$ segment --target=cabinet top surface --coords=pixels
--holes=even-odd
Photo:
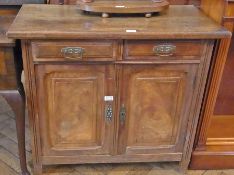
[[[14,41],[13,39],[9,39],[6,35],[6,33],[9,27],[13,21],[15,17],[16,16],[6,16],[2,15],[4,16],[0,16],[0,46],[3,46],[14,45]]]
[[[78,11],[76,6],[62,5],[44,5],[23,5],[20,11],[8,32],[8,36],[12,38],[23,39],[79,39],[98,38],[129,39],[207,39],[213,39],[226,37],[230,37],[232,34],[201,12],[200,10],[193,6],[175,5],[171,5],[168,10],[150,18],[140,17],[119,17],[103,18],[98,15],[85,15]]]

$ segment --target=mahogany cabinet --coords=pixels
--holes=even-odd
[[[170,161],[181,161],[183,153],[186,133],[190,113],[196,111],[195,106],[191,103],[202,92],[198,92],[198,85],[206,76],[198,78],[200,74],[207,72],[208,65],[200,62],[209,62],[214,42],[206,40],[142,40],[138,41],[132,40],[58,40],[36,40],[28,42],[31,58],[35,65],[35,73],[36,99],[39,122],[41,146],[41,153],[46,163],[60,163],[64,161],[69,163],[92,162],[107,162]],[[169,43],[177,49],[176,55],[170,56],[165,54],[163,59],[154,54],[154,47],[163,47],[162,43]],[[77,53],[73,53],[72,49],[80,49],[84,50],[82,57]],[[66,48],[71,49],[65,55],[61,54]],[[121,61],[115,65],[112,61]],[[175,62],[168,63],[171,59]],[[59,155],[62,159],[56,159]],[[194,50],[190,50],[191,46]]]
[[[173,161],[178,162],[183,170],[187,169],[189,163],[206,82],[211,62],[224,59],[226,55],[226,50],[221,48],[217,55],[213,52],[219,49],[218,43],[228,46],[231,34],[193,6],[171,6],[168,11],[152,18],[137,17],[116,17],[104,19],[94,15],[89,16],[78,12],[75,6],[39,5],[24,5],[8,32],[8,37],[21,39],[26,80],[26,90],[31,131],[34,169],[35,174],[42,174],[44,165],[87,163],[153,162],[158,161]],[[188,17],[178,21],[180,15]]]
[[[201,114],[199,127],[198,128],[196,141],[194,147],[194,151],[192,156],[191,165],[191,169],[211,169],[230,168],[234,168],[234,98],[233,94],[234,86],[234,41],[232,36],[231,44],[226,62],[224,60],[215,66],[213,70],[213,75],[207,88],[206,98],[204,101],[204,108]],[[201,9],[211,17],[218,22],[227,28],[232,32],[234,28],[234,1],[228,0],[202,0],[201,5]]]

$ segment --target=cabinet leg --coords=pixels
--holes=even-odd
[[[18,141],[18,148],[20,160],[20,165],[22,173],[22,175],[30,175],[30,174],[27,168],[26,158],[25,141],[25,98],[24,91],[22,90],[11,90],[7,91],[1,91],[0,93],[6,100],[12,109],[15,114],[16,120],[17,137]]]

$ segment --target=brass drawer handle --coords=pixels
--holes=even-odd
[[[63,54],[64,58],[74,60],[81,60],[85,51],[85,49],[81,47],[66,47],[61,49],[61,53]]]
[[[153,48],[153,51],[156,55],[161,56],[171,56],[175,53],[176,49],[176,46],[175,45],[167,44],[161,44],[163,45],[158,45]]]

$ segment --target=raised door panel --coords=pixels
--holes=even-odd
[[[120,111],[124,110],[126,114],[125,122],[123,122],[122,113],[120,112],[119,133],[119,141],[118,152],[128,154],[146,154],[169,153],[183,153],[183,146],[185,139],[185,134],[188,119],[191,100],[193,93],[193,85],[197,69],[197,65],[179,65],[175,66],[171,65],[157,65],[151,66],[123,66],[122,75],[121,74],[122,79],[121,90],[122,88],[120,103],[121,107]]]
[[[107,105],[113,110],[114,105],[113,101],[104,102],[104,96],[114,96],[114,69],[112,66],[82,65],[67,66],[49,65],[38,65],[36,69],[39,77],[37,81],[38,85],[38,99],[39,111],[38,109],[40,124],[43,155],[47,156],[54,155],[71,155],[78,154],[82,155],[91,154],[111,154],[113,136],[113,120],[107,119],[105,117],[105,109]]]

